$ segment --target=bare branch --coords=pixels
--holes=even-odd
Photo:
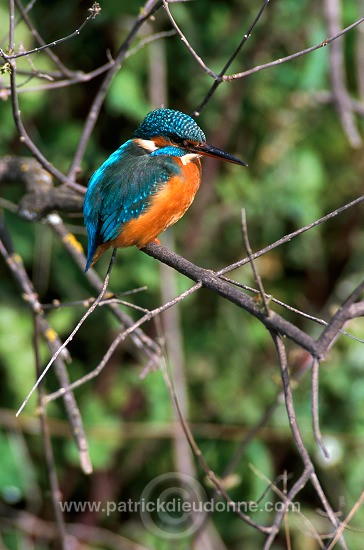
[[[46,466],[48,474],[53,511],[55,516],[60,545],[62,550],[68,550],[67,535],[63,515],[58,502],[60,491],[58,479],[52,446],[47,419],[45,407],[43,403],[44,393],[42,383],[38,388],[38,395],[40,420],[42,435],[42,440]],[[41,370],[41,362],[39,348],[39,344],[40,328],[38,320],[38,314],[35,313],[33,317],[34,323],[34,344],[36,368],[36,373],[38,377]]]
[[[308,54],[314,51],[326,46],[330,44],[348,32],[352,30],[359,25],[363,23],[364,17],[362,17],[350,25],[333,36],[324,40],[318,44],[301,51],[265,64],[260,65],[246,71],[224,76],[223,79],[225,81],[231,81],[237,79],[243,78],[250,75],[265,69],[276,66]]]
[[[163,371],[165,382],[169,392],[171,399],[184,432],[194,454],[198,460],[203,470],[206,474],[208,478],[216,489],[230,505],[232,510],[245,522],[255,528],[264,533],[270,533],[270,528],[258,524],[254,521],[246,514],[242,512],[226,491],[223,485],[214,472],[209,466],[206,461],[194,438],[192,433],[183,415],[175,389],[171,378],[166,367]]]
[[[37,317],[37,327],[41,332],[43,337],[46,342],[51,353],[54,353],[61,348],[61,340],[55,331],[49,324],[44,316],[44,312],[32,284],[27,275],[20,257],[13,251],[11,242],[8,243],[9,238],[5,236],[5,240],[1,234],[0,243],[0,251],[12,273],[14,278],[22,290],[24,299]],[[64,395],[64,403],[72,431],[79,453],[81,466],[84,472],[88,474],[92,471],[92,467],[89,455],[88,448],[80,412],[73,394],[70,392]],[[64,349],[61,355],[57,358],[55,371],[61,387],[69,384],[69,379],[66,367],[64,361],[70,361],[70,356],[68,350]],[[2,233],[4,228],[0,227]]]
[[[304,318],[312,321],[323,326],[327,326],[329,323],[323,319],[309,314],[290,305],[280,300],[269,294],[265,293],[266,299]],[[248,285],[238,282],[233,279],[229,278],[225,276],[220,276],[221,279],[225,280],[231,284],[238,287],[248,291],[256,295],[260,294],[260,290],[254,288]],[[350,318],[355,318],[361,316],[361,308],[360,304],[355,304],[348,309],[348,315],[351,315]],[[339,333],[349,338],[364,344],[364,339],[359,338],[356,336],[346,331],[340,329]],[[352,308],[355,308],[354,312],[352,312]]]
[[[123,341],[137,329],[144,324],[160,314],[167,309],[173,306],[191,294],[194,290],[190,289],[181,294],[177,297],[169,302],[153,310],[149,311],[142,317],[132,325],[130,325],[127,329],[120,331],[106,352],[98,365],[91,372],[77,380],[68,386],[57,391],[51,394],[46,397],[47,402],[49,402],[57,399],[67,391],[72,390],[97,377],[105,367],[119,344]]]
[[[8,55],[0,48],[0,56],[6,61],[14,60],[15,59],[45,50],[58,45],[74,37],[79,35],[82,30],[86,25],[90,19],[94,19],[100,13],[101,9],[98,3],[95,1],[91,8],[89,9],[90,13],[86,18],[80,27],[70,34],[65,37],[59,39],[43,45],[36,48],[15,54]],[[37,40],[41,39],[37,33]],[[11,47],[12,51],[15,47]]]
[[[288,493],[287,498],[292,501],[295,496],[307,483],[310,479],[314,486],[330,521],[335,528],[338,529],[339,523],[335,515],[324,494],[316,476],[314,466],[303,441],[296,419],[289,373],[288,368],[287,358],[284,345],[281,337],[271,331],[272,338],[277,350],[281,371],[282,380],[288,419],[296,446],[304,465],[304,471]],[[282,511],[277,512],[274,525],[276,529],[268,538],[263,550],[268,550],[271,546],[286,511],[284,508]],[[343,548],[347,549],[346,544],[341,535],[340,541]]]
[[[330,77],[336,105],[341,121],[344,130],[351,146],[358,149],[362,144],[362,140],[356,126],[353,110],[350,98],[346,88],[345,81],[343,41],[335,41],[330,49]],[[334,35],[338,33],[340,28],[340,6],[341,2],[338,0],[325,0],[324,5],[328,26],[329,33]]]
[[[327,546],[327,550],[333,550],[340,537],[345,529],[349,524],[352,518],[357,512],[364,503],[364,491],[360,494],[359,498],[355,504],[352,508],[350,512],[341,524],[336,533],[334,537],[331,541],[329,545]]]
[[[245,209],[241,209],[242,225],[242,230],[245,246],[248,256],[253,273],[255,281],[258,287],[260,294],[261,299],[262,299],[266,315],[269,317],[271,313],[268,302],[266,293],[265,293],[261,278],[257,270],[252,257],[252,252],[249,241],[247,226],[246,217],[246,213]]]
[[[240,43],[237,48],[227,62],[220,73],[202,102],[193,112],[193,116],[199,116],[199,115],[203,109],[208,103],[220,84],[223,82],[223,77],[228,69],[251,35],[254,29],[257,25],[270,0],[265,0],[263,4],[249,29],[247,33],[243,37]]]
[[[201,57],[197,54],[190,44],[187,39],[178,26],[173,17],[169,9],[167,0],[162,0],[164,8],[174,28],[189,51],[195,59],[205,72],[215,80],[219,80],[219,76],[210,69],[207,66],[203,61]]]
[[[258,251],[252,254],[252,258],[253,260],[282,245],[290,241],[294,238],[315,227],[333,218],[347,210],[359,204],[364,201],[364,194],[350,202],[307,225],[286,235],[280,239]],[[236,262],[219,271],[218,274],[220,275],[224,274],[244,265],[249,262],[249,258],[245,258]]]
[[[34,70],[31,71],[17,70],[17,74],[21,75],[25,75],[30,78],[38,78],[52,81],[44,85],[21,87],[26,83],[19,84],[17,88],[18,95],[23,94],[51,90],[57,89],[91,81],[109,70],[115,63],[114,59],[110,59],[110,61],[87,73],[80,71],[73,73],[67,78],[59,80],[63,73],[51,72],[44,73]],[[134,55],[146,46],[154,42],[163,38],[167,38],[175,35],[175,30],[159,32],[141,39],[137,46],[130,48],[125,55],[125,60]],[[6,86],[1,86],[1,92],[11,97],[11,88]]]
[[[305,333],[284,319],[274,312],[268,317],[262,309],[258,306],[254,300],[234,287],[221,280],[219,276],[220,272],[216,273],[202,268],[194,264],[163,247],[163,246],[151,243],[141,250],[149,255],[172,267],[201,285],[215,292],[244,309],[262,322],[269,330],[272,329],[285,335],[315,355],[316,351],[316,346],[314,340]]]
[[[29,3],[27,7],[28,8],[24,8],[20,0],[16,0],[16,4],[19,11],[21,15],[21,19],[23,19],[27,25],[31,33],[34,38],[41,46],[45,46],[45,42],[40,35],[37,29],[33,24],[28,14],[29,9],[28,11]],[[48,56],[58,68],[64,76],[70,77],[72,74],[73,76],[73,71],[69,70],[62,62],[56,54],[49,48],[45,50],[45,51]]]
[[[319,373],[319,362],[317,359],[313,359],[312,366],[312,398],[311,405],[312,417],[314,436],[317,443],[321,449],[326,459],[330,459],[330,455],[324,443],[321,433],[319,423],[319,385],[318,381]]]
[[[317,341],[318,350],[320,350],[324,353],[317,355],[322,357],[326,354],[332,345],[338,334],[338,330],[341,329],[345,322],[352,317],[353,313],[352,307],[356,301],[364,291],[364,281],[357,286],[357,287],[349,296],[334,315],[325,329]],[[360,317],[363,313],[363,303],[358,304],[358,309],[354,308],[354,312],[358,310]]]
[[[47,222],[82,272],[84,272],[84,268],[86,261],[82,246],[72,233],[67,230],[61,218],[58,214],[52,213],[47,218]],[[131,337],[135,345],[143,354],[147,356],[152,365],[159,365],[161,354],[161,348],[157,343],[140,329],[137,328],[131,332]],[[122,311],[117,304],[110,301],[108,304],[110,310],[123,326],[129,327],[134,326],[134,322],[132,318]],[[92,268],[84,275],[92,287],[99,293],[103,290],[103,282],[95,270]]]
[[[116,253],[116,249],[114,249],[111,258],[102,289],[99,295],[94,302],[83,316],[79,322],[69,336],[53,355],[51,359],[38,377],[36,383],[35,383],[20,407],[15,415],[18,417],[28,402],[30,398],[39,385],[54,362],[72,339],[78,331],[84,322],[91,314],[96,308],[106,292],[109,280],[111,269],[115,259]]]

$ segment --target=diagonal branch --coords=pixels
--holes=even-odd
[[[339,523],[318,481],[313,464],[302,438],[297,422],[293,399],[290,377],[288,367],[287,357],[284,344],[280,335],[271,331],[271,335],[276,348],[280,364],[284,395],[288,419],[293,437],[300,456],[304,466],[304,470],[300,477],[287,494],[287,499],[290,501],[303,489],[310,479],[313,484],[325,510],[328,518],[337,531],[339,527]],[[264,546],[264,550],[268,550],[271,546],[277,533],[287,509],[283,507],[283,510],[278,511],[273,526],[276,528],[268,538]],[[343,548],[347,549],[346,544],[341,535],[340,541]]]
[[[172,267],[184,275],[200,284],[202,286],[211,290],[247,311],[262,322],[269,330],[275,330],[291,339],[315,356],[316,354],[316,344],[313,338],[274,312],[268,317],[265,312],[258,306],[254,300],[238,289],[220,278],[219,275],[210,270],[205,269],[198,266],[162,246],[155,243],[151,243],[141,250],[147,254]]]
[[[242,39],[238,46],[223,68],[218,77],[213,84],[201,104],[197,107],[193,113],[193,116],[198,116],[210,100],[220,84],[224,81],[223,77],[228,69],[247,41],[250,37],[254,29],[258,23],[260,19],[270,0],[265,0],[263,4],[249,29]]]

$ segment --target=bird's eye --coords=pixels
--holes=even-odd
[[[184,148],[187,148],[191,146],[194,143],[189,140],[181,137],[177,135],[173,135],[172,138],[173,143],[180,146]]]

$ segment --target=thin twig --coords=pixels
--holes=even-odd
[[[260,250],[252,254],[252,258],[253,260],[282,245],[290,241],[294,238],[315,227],[333,218],[347,210],[359,204],[364,201],[364,195],[362,195],[318,219],[311,223],[288,234]],[[244,258],[218,271],[217,274],[222,275],[246,264],[249,262],[249,258]]]
[[[321,449],[326,459],[330,459],[330,455],[324,443],[320,429],[319,420],[319,368],[320,362],[314,357],[312,364],[311,390],[312,394],[311,401],[311,408],[313,427],[314,436],[317,443]]]
[[[58,214],[53,213],[47,216],[47,221],[52,229],[64,246],[77,265],[83,273],[86,260],[82,246],[72,233],[68,231],[61,218]],[[140,329],[137,329],[132,332],[131,337],[135,346],[145,355],[154,366],[159,364],[161,352],[160,346],[150,337]],[[134,320],[119,308],[117,304],[110,303],[108,306],[116,318],[126,327],[134,326]],[[91,267],[85,275],[91,286],[100,294],[103,286],[103,282],[95,270]]]
[[[247,32],[243,37],[240,43],[221,71],[218,76],[219,77],[212,85],[209,91],[204,99],[198,107],[194,110],[193,115],[197,117],[208,103],[220,84],[222,83],[223,77],[228,69],[251,35],[254,29],[258,23],[270,0],[265,0],[262,6],[258,12],[252,24]]]
[[[251,463],[247,465],[251,471],[259,478],[267,484],[267,488],[272,490],[287,506],[287,510],[299,515],[300,519],[302,519],[311,537],[315,539],[318,544],[320,548],[324,548],[324,544],[323,544],[319,535],[311,521],[301,512],[299,508],[292,500],[288,498],[288,493],[285,491],[281,491],[277,485],[273,482],[252,464]],[[286,511],[285,516],[288,516]]]
[[[45,461],[47,470],[54,516],[55,516],[57,529],[62,550],[67,550],[69,547],[67,543],[67,534],[63,514],[59,506],[60,491],[56,468],[45,407],[43,401],[44,395],[43,384],[38,385],[38,407],[39,411],[43,446]],[[36,369],[36,375],[39,376],[41,371],[41,363],[39,347],[39,339],[40,331],[38,315],[34,313],[33,317],[34,323],[34,345]]]
[[[327,354],[328,351],[333,344],[337,336],[339,329],[341,329],[347,320],[353,318],[353,313],[359,316],[363,316],[363,303],[355,304],[364,291],[364,279],[351,293],[341,306],[338,309],[320,336],[317,340],[318,349],[325,353],[317,355],[322,357]],[[355,305],[359,306],[358,310],[355,309]]]
[[[312,321],[323,326],[327,326],[329,322],[315,316],[311,315],[288,304],[274,297],[270,294],[265,294],[266,298],[270,301],[304,318]],[[260,290],[234,280],[228,277],[224,276],[220,276],[221,279],[226,281],[238,287],[248,291],[254,294],[260,294]],[[344,330],[340,329],[339,333],[353,340],[364,344],[364,340]],[[352,317],[359,317],[357,314]]]
[[[360,495],[359,499],[357,501],[349,513],[343,521],[337,531],[334,537],[331,541],[329,545],[327,546],[327,550],[332,550],[335,546],[340,537],[352,518],[357,512],[364,503],[364,490]]]
[[[31,78],[38,78],[52,80],[48,84],[36,86],[28,86],[25,88],[21,88],[24,84],[17,84],[18,94],[39,92],[67,87],[81,83],[85,83],[90,81],[105,73],[115,64],[115,60],[111,59],[110,61],[87,73],[78,70],[76,74],[73,73],[67,78],[59,80],[62,73],[51,72],[49,71],[45,74],[45,72],[17,70],[17,74],[28,76]],[[176,35],[175,30],[159,32],[144,38],[134,48],[130,48],[125,55],[125,60],[134,55],[147,45],[155,41]],[[9,96],[11,95],[11,87],[6,86],[2,86],[1,90]]]
[[[57,399],[67,391],[73,390],[98,376],[105,367],[119,344],[123,341],[137,329],[144,324],[160,314],[167,309],[173,306],[184,299],[191,294],[191,290],[187,290],[171,301],[147,313],[132,325],[131,325],[126,329],[119,332],[99,363],[92,371],[78,379],[67,387],[54,392],[46,397],[46,401],[49,402]]]
[[[259,290],[261,299],[262,299],[265,311],[267,316],[270,316],[271,312],[269,306],[268,300],[263,285],[261,278],[256,268],[254,261],[252,257],[252,251],[250,245],[247,227],[246,212],[244,208],[241,211],[241,218],[242,232],[245,246],[248,256],[252,270],[254,278]]]
[[[28,14],[29,10],[22,5],[21,0],[16,0],[17,7],[21,15],[20,19],[24,20],[30,31],[32,35],[38,42],[41,46],[45,46],[46,43],[40,35],[37,28],[33,24]],[[75,73],[67,68],[62,62],[56,54],[50,48],[46,49],[46,53],[52,61],[58,68],[63,75],[69,77]]]
[[[6,246],[2,240],[3,234],[0,239],[0,252],[4,258],[21,290],[25,301],[32,310],[33,314],[37,316],[38,326],[49,349],[52,354],[57,352],[61,345],[61,341],[58,335],[46,320],[42,306],[35,291],[31,281],[28,277],[20,256],[13,251],[10,237]],[[74,396],[70,391],[62,397],[64,397],[64,403],[74,439],[78,449],[80,462],[82,470],[87,474],[92,473],[92,465],[91,463],[81,415]],[[70,356],[67,349],[64,349],[61,355],[56,359],[55,366],[55,372],[61,387],[69,386],[69,379],[66,366],[64,361],[70,361]],[[4,228],[0,227],[2,233]]]
[[[291,542],[291,538],[289,528],[288,514],[286,513],[284,516],[284,527],[286,538],[286,546],[287,550],[292,550]],[[286,498],[287,492],[287,471],[284,471],[283,486],[283,493]]]
[[[276,348],[279,359],[287,414],[294,441],[304,466],[304,471],[289,492],[287,496],[290,500],[311,480],[321,501],[329,520],[336,529],[339,527],[339,523],[318,481],[313,464],[302,438],[297,422],[288,368],[287,356],[282,338],[277,334],[271,331],[271,335]],[[277,512],[274,524],[276,530],[268,537],[263,550],[268,550],[271,546],[274,540],[275,536],[282,521],[286,510],[284,509]],[[340,541],[343,548],[348,549],[344,540],[341,536]]]
[[[12,60],[35,53],[45,50],[58,45],[74,37],[79,35],[90,19],[94,19],[100,13],[101,9],[98,3],[95,1],[91,8],[89,9],[90,13],[84,21],[80,27],[70,34],[57,40],[51,42],[35,48],[31,50],[29,50],[15,54],[8,55],[0,48],[0,56],[4,58],[7,61]]]
[[[218,478],[208,465],[201,450],[198,446],[196,441],[183,415],[175,389],[167,368],[162,368],[162,370],[167,388],[184,432],[194,454],[198,460],[203,470],[206,474],[208,478],[218,491],[229,504],[232,510],[243,520],[248,524],[253,527],[264,533],[270,533],[270,528],[261,525],[252,520],[249,516],[241,511],[237,505],[231,498],[226,491]]]
[[[241,72],[230,75],[223,76],[223,81],[231,81],[237,79],[243,78],[250,75],[265,69],[276,66],[308,54],[312,52],[328,45],[353,29],[364,22],[364,16],[356,21],[333,36],[324,40],[321,42],[313,46],[301,51],[265,64],[259,65],[251,69]]]
[[[45,74],[44,72],[34,71],[17,70],[17,74],[29,76],[29,78],[38,78],[52,80],[48,84],[36,86],[29,86],[22,88],[25,83],[17,84],[18,95],[21,94],[39,92],[67,87],[81,83],[85,83],[90,81],[105,73],[115,64],[115,60],[111,59],[110,61],[91,71],[86,73],[82,71],[78,71],[75,73],[71,73],[69,77],[64,79],[58,79],[64,74],[49,71]],[[130,48],[125,55],[126,60],[140,51],[141,49],[155,41],[176,35],[174,30],[170,31],[163,31],[143,38],[134,48]],[[11,87],[6,86],[2,86],[1,90],[9,96],[11,95]]]
[[[344,56],[344,45],[342,41],[336,41],[330,49],[330,70],[329,74],[336,106],[344,131],[352,147],[359,148],[362,144],[362,140],[356,126],[355,118],[349,94],[346,88],[346,78],[344,66],[345,65]],[[323,4],[327,20],[328,30],[330,34],[336,34],[339,30],[340,26],[339,22],[341,13],[341,0],[325,0]]]
[[[60,302],[56,299],[53,303],[47,304],[42,304],[43,310],[48,310],[69,308],[80,307],[87,308],[94,303],[95,299],[93,296],[89,298],[84,300],[71,302]],[[123,305],[132,309],[146,313],[148,310],[142,307],[123,300],[114,296],[109,298],[105,298],[99,302],[99,307],[112,304]],[[140,287],[144,290],[147,287]]]
[[[164,8],[169,18],[171,23],[185,45],[194,58],[206,73],[210,76],[215,80],[219,80],[219,76],[210,69],[192,47],[187,39],[177,24],[172,15],[169,9],[167,0],[162,0]]]
[[[95,301],[90,307],[78,323],[67,339],[65,341],[53,355],[51,359],[40,375],[20,407],[16,414],[17,417],[22,411],[26,405],[34,391],[35,391],[42,380],[54,362],[60,354],[66,347],[73,338],[80,328],[84,322],[91,314],[95,310],[99,303],[102,299],[106,291],[108,284],[110,276],[111,269],[115,259],[116,253],[116,249],[114,249],[111,258],[104,282],[103,287],[99,295]]]
[[[62,183],[69,183],[67,177],[55,167],[53,165],[41,152],[31,139],[28,134],[25,128],[21,117],[21,113],[19,105],[16,78],[16,60],[10,60],[11,70],[10,75],[11,97],[11,102],[14,121],[20,136],[20,140],[30,151],[33,155],[50,174]],[[73,188],[78,188],[81,186],[73,186]]]

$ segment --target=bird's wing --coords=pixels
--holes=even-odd
[[[85,224],[88,232],[88,265],[90,264],[95,253],[97,246],[116,238],[120,232],[124,223],[139,216],[148,206],[152,197],[169,179],[173,175],[177,175],[180,169],[171,156],[161,155],[152,156],[130,140],[113,153],[95,173],[91,178],[85,198],[84,209]]]

